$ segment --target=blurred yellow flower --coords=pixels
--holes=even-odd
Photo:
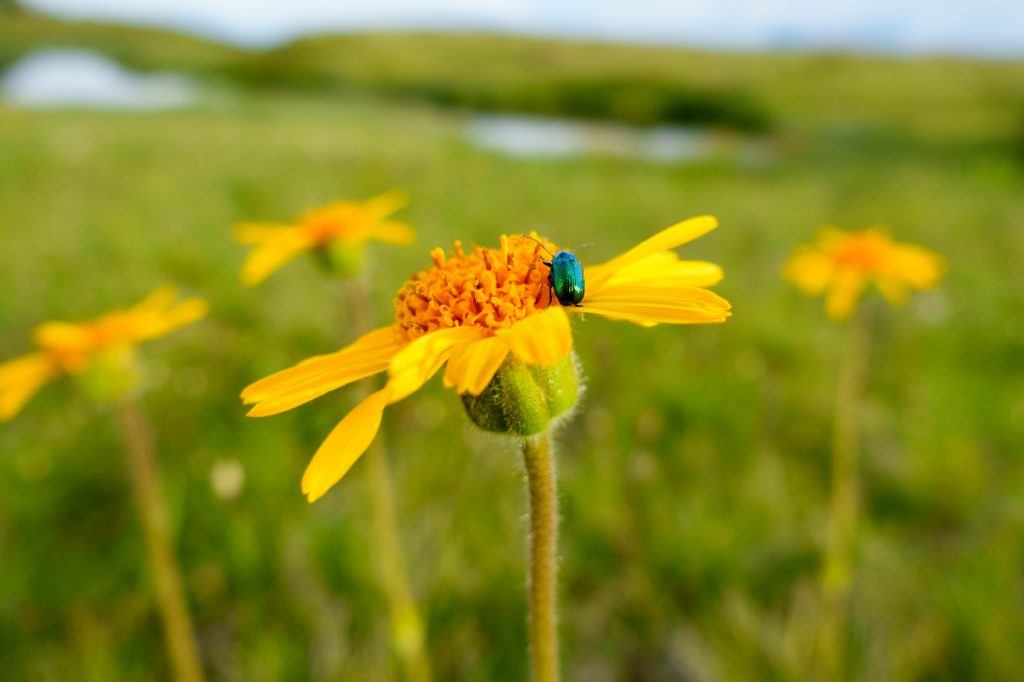
[[[464,396],[481,394],[510,355],[526,366],[549,367],[566,359],[573,345],[567,312],[591,313],[644,325],[718,323],[729,317],[730,303],[704,288],[719,282],[722,270],[712,263],[680,260],[671,250],[716,228],[716,219],[705,215],[672,226],[603,265],[585,268],[586,296],[580,307],[562,307],[549,296],[544,252],[536,236],[501,236],[499,249],[475,247],[467,254],[458,241],[451,255],[438,248],[430,253],[434,266],[417,274],[397,292],[395,324],[374,331],[335,353],[315,357],[252,384],[241,393],[245,404],[254,404],[248,415],[260,418],[289,410],[349,383],[383,371],[388,373],[387,385],[364,400],[337,425],[318,450],[302,478],[302,491],[312,503],[339,481],[374,439],[385,407],[415,392],[447,363],[443,382]],[[554,252],[557,247],[544,240],[544,247]]]
[[[242,282],[248,285],[256,285],[302,252],[338,245],[360,249],[369,240],[401,245],[413,243],[416,234],[408,224],[386,218],[409,203],[407,194],[399,190],[393,190],[364,201],[340,201],[305,213],[293,224],[247,222],[238,224],[234,232],[237,242],[253,246],[244,263],[240,275]]]
[[[80,323],[52,321],[41,324],[34,331],[34,341],[38,351],[0,363],[0,421],[9,421],[46,382],[64,374],[75,375],[83,373],[99,359],[111,353],[121,353],[144,341],[157,338],[203,317],[208,310],[205,301],[196,298],[177,301],[177,291],[172,287],[165,287],[155,291],[134,307],[113,311],[93,320]]]
[[[922,247],[893,241],[887,233],[876,228],[859,231],[845,232],[832,227],[822,230],[815,244],[798,246],[784,268],[784,277],[809,295],[826,295],[826,313],[834,320],[846,320],[852,315],[860,298],[872,282],[890,303],[899,304],[905,301],[910,289],[924,290],[934,287],[942,276],[944,269],[943,259],[938,255]]]

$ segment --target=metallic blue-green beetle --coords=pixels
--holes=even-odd
[[[551,261],[541,261],[549,267],[548,279],[549,289],[549,297],[553,296],[563,306],[579,306],[584,298],[585,290],[585,285],[583,269],[575,255],[567,251],[561,250],[554,254]],[[540,241],[534,239],[542,248],[551,253]]]
[[[564,306],[579,306],[585,295],[585,285],[583,269],[579,261],[574,254],[563,250],[556,253],[550,262],[543,261],[550,269],[548,277],[549,289],[554,291],[555,298]]]

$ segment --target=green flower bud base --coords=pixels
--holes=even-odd
[[[328,244],[319,247],[312,252],[317,262],[327,275],[341,279],[352,277],[358,274],[363,266],[363,255],[364,249],[362,245],[342,240],[336,240]]]
[[[86,370],[76,376],[78,387],[92,400],[101,404],[111,404],[138,389],[143,377],[143,371],[134,347],[129,346],[110,349],[96,356]]]
[[[574,358],[570,355],[551,366],[536,366],[524,364],[510,354],[489,384],[477,397],[464,393],[461,397],[468,416],[479,427],[487,431],[524,436],[537,435],[547,430],[551,421],[570,410],[576,403],[579,393],[579,385]]]

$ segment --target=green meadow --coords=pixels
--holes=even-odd
[[[200,42],[133,67],[177,69],[209,77],[211,96],[184,110],[144,113],[0,108],[0,360],[28,351],[32,326],[47,319],[88,319],[170,282],[210,300],[209,319],[144,347],[148,387],[141,400],[154,424],[179,556],[207,674],[220,680],[400,680],[389,642],[387,608],[376,567],[367,473],[359,464],[322,501],[308,506],[298,488],[303,469],[322,439],[358,399],[353,386],[276,417],[248,420],[237,394],[250,381],[356,338],[341,283],[327,281],[310,258],[294,261],[257,288],[243,288],[236,277],[246,251],[230,239],[237,220],[286,220],[312,206],[402,186],[413,198],[401,215],[419,230],[414,248],[372,246],[364,278],[379,325],[392,319],[392,296],[411,273],[429,265],[428,251],[456,239],[496,247],[499,235],[536,229],[589,263],[602,262],[679,219],[710,212],[722,226],[681,253],[722,264],[727,278],[714,289],[732,302],[734,315],[723,326],[643,328],[593,317],[573,322],[574,343],[587,387],[574,415],[557,433],[561,513],[561,635],[567,680],[807,680],[817,626],[840,326],[780,278],[784,259],[824,223],[853,228],[877,224],[946,256],[949,272],[939,288],[892,309],[873,293],[865,302],[870,356],[861,427],[862,510],[848,636],[849,680],[1013,680],[1024,675],[1024,342],[1024,64],[945,59],[898,60],[842,55],[742,55],[469,36],[383,35],[302,41],[269,54],[249,54]],[[121,447],[111,416],[64,381],[46,387],[14,421],[0,425],[0,678],[49,680],[167,679],[170,673]],[[437,680],[519,680],[527,678],[523,470],[515,444],[473,430],[456,397],[436,380],[387,411],[381,432],[393,462],[400,533]],[[753,159],[737,152],[677,164],[605,155],[521,159],[475,148],[463,134],[472,108],[578,116],[638,123],[683,121],[721,128],[764,151]],[[22,47],[84,43],[34,34]],[[245,483],[231,490],[220,473],[241,466]],[[562,97],[569,82],[588,84],[585,95]]]

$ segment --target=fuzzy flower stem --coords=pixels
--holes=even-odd
[[[527,477],[530,511],[530,544],[529,589],[530,610],[529,627],[533,682],[557,682],[559,678],[557,626],[557,505],[555,467],[551,451],[550,434],[545,432],[537,436],[522,439],[522,447]]]
[[[426,652],[424,626],[410,587],[403,557],[395,512],[394,490],[389,459],[382,435],[378,436],[362,457],[367,462],[377,558],[380,574],[390,613],[392,645],[404,671],[405,679],[411,682],[430,682],[432,677],[430,662]],[[373,328],[372,317],[368,304],[366,288],[356,278],[345,283],[346,307],[360,334]],[[361,386],[367,396],[370,391],[364,382]]]
[[[868,335],[863,319],[859,316],[851,320],[846,329],[839,363],[832,456],[832,486],[824,571],[824,616],[821,633],[821,658],[830,680],[840,680],[845,678],[848,599],[854,572],[854,558],[859,509],[858,441],[859,409],[867,360]]]
[[[199,682],[204,679],[179,568],[173,549],[173,543],[166,503],[162,489],[151,429],[141,408],[132,398],[123,398],[116,405],[117,420],[125,446],[130,477],[134,490],[147,549],[148,558],[157,594],[157,600],[164,626],[165,639],[176,679],[182,682]]]

